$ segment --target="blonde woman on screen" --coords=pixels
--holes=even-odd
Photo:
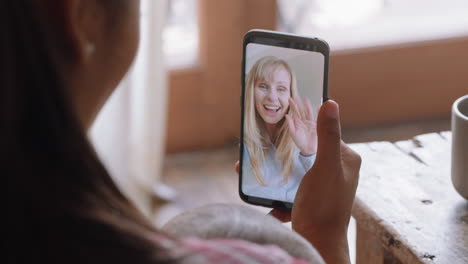
[[[299,96],[295,75],[286,61],[271,56],[267,56],[260,59],[253,65],[247,76],[246,83],[246,94],[244,124],[244,138],[243,181],[242,185],[244,193],[251,196],[262,197],[282,201],[293,202],[297,189],[302,178],[311,167],[315,160],[315,155],[317,148],[316,123],[314,119],[312,107],[309,100],[302,100]]]

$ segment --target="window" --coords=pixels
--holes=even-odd
[[[462,36],[468,35],[468,0],[413,0],[409,1],[405,0],[277,0],[279,8],[279,24],[280,30],[305,35],[321,37],[328,42],[333,50],[367,47],[392,44],[397,44]]]
[[[370,17],[376,15],[384,5],[384,0],[297,0],[278,0],[278,4],[280,12],[279,21],[280,30],[291,32],[295,32],[299,30],[305,25],[309,27],[320,28],[343,27],[350,26],[361,23]]]

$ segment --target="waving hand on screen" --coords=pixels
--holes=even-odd
[[[299,98],[295,99],[291,98],[289,99],[290,109],[289,114],[285,115],[287,120],[290,133],[296,145],[299,149],[302,155],[307,156],[314,155],[317,151],[317,138],[316,121],[314,118],[313,111],[311,103],[308,99],[304,100]]]

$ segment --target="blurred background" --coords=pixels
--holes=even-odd
[[[99,154],[121,187],[143,211],[159,225],[180,211],[207,203],[220,202],[241,202],[237,193],[237,177],[233,166],[239,155],[237,148],[240,126],[240,81],[242,37],[248,30],[256,28],[277,30],[322,38],[331,45],[330,78],[330,96],[340,104],[344,139],[349,143],[381,140],[394,141],[410,138],[419,134],[450,129],[450,107],[454,100],[468,92],[468,0],[217,0],[142,0],[142,12],[141,47],[133,68],[101,113],[90,134]]]

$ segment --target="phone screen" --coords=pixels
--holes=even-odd
[[[317,42],[324,43],[314,39],[285,39],[273,33],[270,40],[268,34],[263,36],[263,41],[248,41],[244,44],[242,114],[240,188],[241,196],[245,202],[272,207],[282,207],[291,208],[301,180],[314,164],[317,150],[317,141],[316,122],[318,109],[326,97],[328,61],[328,50],[317,49]]]

